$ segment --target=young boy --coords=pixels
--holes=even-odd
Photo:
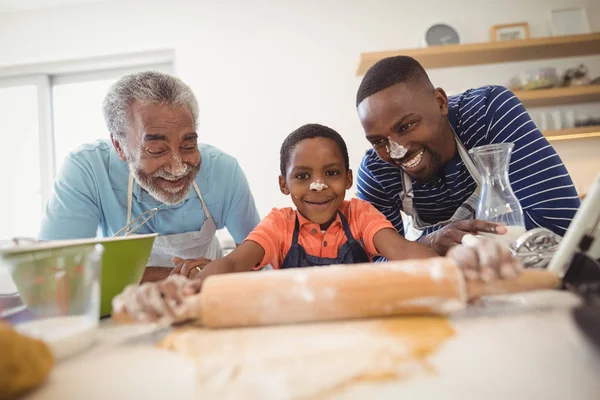
[[[141,315],[160,317],[172,307],[156,307],[159,298],[166,298],[178,305],[181,301],[181,289],[184,285],[188,295],[200,290],[202,280],[211,275],[260,269],[269,264],[275,269],[371,262],[373,256],[380,255],[390,260],[398,260],[434,257],[438,255],[421,243],[408,241],[396,231],[388,220],[368,202],[359,199],[345,200],[346,191],[353,185],[352,172],[349,168],[348,152],[344,140],[336,131],[321,125],[312,124],[302,126],[287,137],[281,147],[279,184],[282,194],[290,196],[296,208],[273,209],[238,247],[225,257],[212,261],[195,274],[191,271],[192,282],[173,276],[173,285],[169,288],[166,280],[154,286],[129,287],[115,302],[115,308],[126,307],[130,315],[134,309]],[[489,267],[499,270],[495,275],[513,276],[517,265],[507,249],[502,250],[491,241],[482,245],[480,250],[464,248],[456,253],[455,259],[459,259],[468,279],[479,278],[477,271]],[[478,257],[477,253],[482,251],[483,255]]]
[[[318,124],[309,124],[298,128],[286,138],[281,148],[279,185],[282,194],[290,196],[295,208],[273,209],[250,234],[241,245],[225,257],[209,263],[197,277],[201,279],[212,274],[246,271],[261,268],[269,264],[275,269],[370,262],[374,256],[380,255],[390,260],[433,257],[437,255],[423,244],[409,241],[397,233],[390,222],[368,202],[359,199],[345,200],[346,190],[351,188],[353,181],[346,144],[340,135],[332,129]]]

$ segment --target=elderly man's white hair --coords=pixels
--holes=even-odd
[[[197,101],[191,89],[180,79],[171,75],[154,71],[146,71],[124,76],[111,86],[103,102],[103,114],[109,131],[119,142],[123,143],[127,130],[131,125],[132,118],[130,108],[132,102],[139,102],[142,106],[154,104],[159,104],[171,106],[185,106],[191,111],[194,121],[197,122],[199,110]]]

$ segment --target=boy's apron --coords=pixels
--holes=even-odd
[[[192,185],[200,200],[206,219],[202,225],[200,231],[195,231],[177,234],[158,236],[156,237],[147,266],[170,267],[175,267],[171,259],[175,256],[185,259],[204,257],[211,260],[219,258],[223,256],[223,251],[219,242],[216,236],[216,224],[209,211],[204,201],[200,191],[195,181]],[[128,200],[127,223],[131,221],[132,213],[133,187],[134,179],[130,174],[128,192]]]
[[[296,217],[291,247],[284,260],[281,268],[294,268],[343,264],[364,263],[368,263],[370,260],[360,243],[353,237],[347,221],[342,213],[338,211],[347,240],[343,245],[338,248],[338,254],[336,258],[323,258],[310,255],[305,250],[298,242],[299,230],[299,223],[297,215]]]

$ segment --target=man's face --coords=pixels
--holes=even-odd
[[[447,122],[448,105],[446,95],[441,89],[421,88],[416,85],[407,85],[403,83],[391,86],[364,99],[358,106],[359,117],[367,138],[376,150],[379,157],[390,164],[402,169],[412,177],[420,181],[428,181],[436,178],[444,162],[448,161],[447,141],[443,135]],[[393,152],[394,148],[402,150],[399,146],[406,148],[406,153],[402,156],[403,151]]]
[[[130,109],[132,120],[132,124],[127,133],[125,140],[121,143],[113,137],[113,143],[121,159],[127,161],[131,172],[140,186],[156,199],[167,204],[176,204],[184,201],[188,194],[192,183],[199,171],[201,159],[197,144],[197,134],[195,130],[195,122],[191,112],[187,107],[174,107],[157,104],[142,107],[139,103],[133,103]]]
[[[326,229],[335,218],[338,210],[345,197],[346,190],[352,186],[352,172],[346,169],[344,158],[337,144],[332,140],[324,138],[314,138],[303,140],[296,144],[290,156],[285,177],[280,176],[279,180],[281,192],[286,195],[290,195],[295,206],[302,215],[314,223],[321,225],[322,229]]]

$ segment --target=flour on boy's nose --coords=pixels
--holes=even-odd
[[[309,187],[310,190],[313,191],[320,191],[328,188],[328,187],[322,180],[312,181]]]

